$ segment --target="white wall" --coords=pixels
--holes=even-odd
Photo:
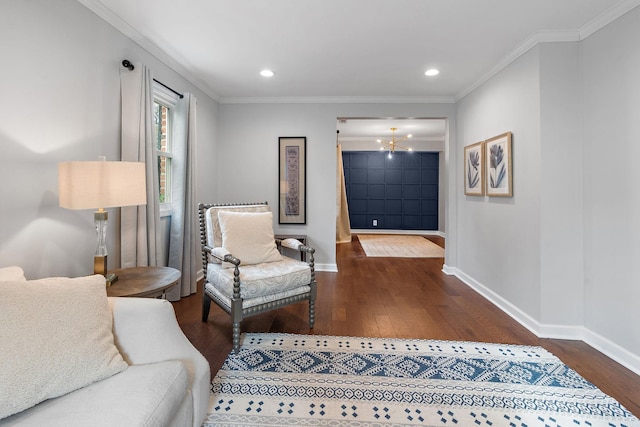
[[[112,160],[119,159],[120,135],[120,94],[119,69],[122,58],[144,62],[154,70],[156,78],[177,90],[195,92],[198,102],[199,169],[212,162],[216,134],[215,123],[217,104],[186,81],[75,0],[60,0],[53,2],[46,0],[4,0],[0,17],[0,68],[2,72],[0,91],[3,101],[0,105],[0,144],[3,160],[0,170],[0,266],[21,265],[30,279],[53,275],[76,276],[93,273],[93,255],[96,243],[92,212],[66,210],[58,206],[57,163],[70,160],[97,160],[101,154]],[[119,267],[118,209],[109,209],[110,226],[108,233],[109,267]],[[204,170],[198,181],[198,193],[211,197],[213,189],[204,185],[210,171]]]
[[[583,132],[584,150],[584,251],[585,325],[592,334],[591,339],[607,351],[627,351],[630,362],[640,366],[640,287],[634,269],[640,258],[640,156],[640,51],[638,43],[640,39],[640,8],[636,8],[586,39],[582,44],[583,72],[582,84],[584,104]]]
[[[640,257],[640,192],[637,161],[640,157],[640,58],[637,42],[640,38],[640,8],[636,8],[580,42],[539,44],[457,103],[458,138],[454,163],[460,171],[463,147],[505,131],[513,131],[514,198],[506,200],[464,196],[461,182],[456,182],[456,239],[447,243],[455,246],[456,256],[448,258],[445,270],[457,275],[493,301],[539,336],[583,340],[640,374],[640,309],[640,288],[629,269]]]
[[[540,172],[540,297],[541,305],[538,320],[543,325],[552,325],[553,331],[544,333],[559,336],[575,333],[572,328],[583,325],[583,241],[582,166],[581,114],[579,42],[545,43],[540,46],[540,149],[541,153]],[[561,327],[569,329],[561,334]]]
[[[512,147],[513,161],[513,198],[495,198],[464,195],[463,179],[457,181],[455,194],[458,212],[456,220],[457,238],[454,242],[448,239],[447,245],[453,245],[457,253],[457,263],[453,264],[447,259],[447,267],[456,268],[467,282],[473,282],[474,286],[501,303],[503,307],[521,317],[538,318],[540,309],[540,135],[539,48],[535,47],[522,56],[486,83],[468,95],[457,104],[458,138],[456,143],[457,153],[454,163],[459,177],[463,176],[463,147],[509,131],[513,133]]]
[[[449,104],[233,104],[220,105],[219,130],[219,158],[217,174],[218,184],[218,199],[211,202],[268,201],[273,211],[277,212],[278,150],[278,136],[307,136],[307,225],[278,225],[275,232],[286,233],[299,233],[308,235],[309,243],[316,248],[317,269],[336,270],[335,247],[336,193],[336,133],[338,117],[445,117],[454,122],[454,106]]]

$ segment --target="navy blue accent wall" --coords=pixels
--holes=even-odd
[[[343,160],[351,229],[431,230],[438,230],[439,152],[396,152],[390,160],[384,152],[371,152],[355,151],[353,152],[343,152]],[[377,226],[372,225],[375,219]]]

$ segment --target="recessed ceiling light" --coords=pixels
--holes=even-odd
[[[429,77],[435,76],[439,74],[439,70],[437,69],[430,69],[425,72],[426,77],[427,76],[431,76]]]
[[[264,77],[273,77],[275,73],[271,70],[267,69],[263,69],[265,70],[260,71],[260,75]]]

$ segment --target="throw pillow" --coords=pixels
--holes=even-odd
[[[120,372],[128,367],[115,345],[112,329],[113,320],[106,293],[104,276],[98,275],[78,278],[52,278],[29,281],[14,281],[0,282],[0,352],[2,359],[0,366],[0,419],[29,408],[47,399],[57,397]]]
[[[259,204],[258,205],[219,206],[215,205],[205,211],[205,219],[206,239],[207,245],[213,248],[221,247],[222,243],[222,234],[217,213],[222,210],[236,212],[270,212],[270,209],[268,205]],[[221,263],[221,261],[210,255],[207,260],[212,263]]]
[[[15,266],[0,268],[0,281],[26,281],[23,270],[19,267]]]
[[[227,252],[240,259],[242,265],[249,265],[267,262],[281,261],[282,257],[276,247],[272,223],[273,217],[271,212],[254,213],[242,212],[218,211],[218,218],[222,233],[222,246]]]

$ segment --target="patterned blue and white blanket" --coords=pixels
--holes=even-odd
[[[274,426],[376,426],[380,425],[554,427],[558,426],[621,427],[640,426],[640,421],[614,399],[606,395],[541,347],[465,342],[278,334],[245,334],[239,354],[231,353],[213,381],[208,415],[203,426]]]

